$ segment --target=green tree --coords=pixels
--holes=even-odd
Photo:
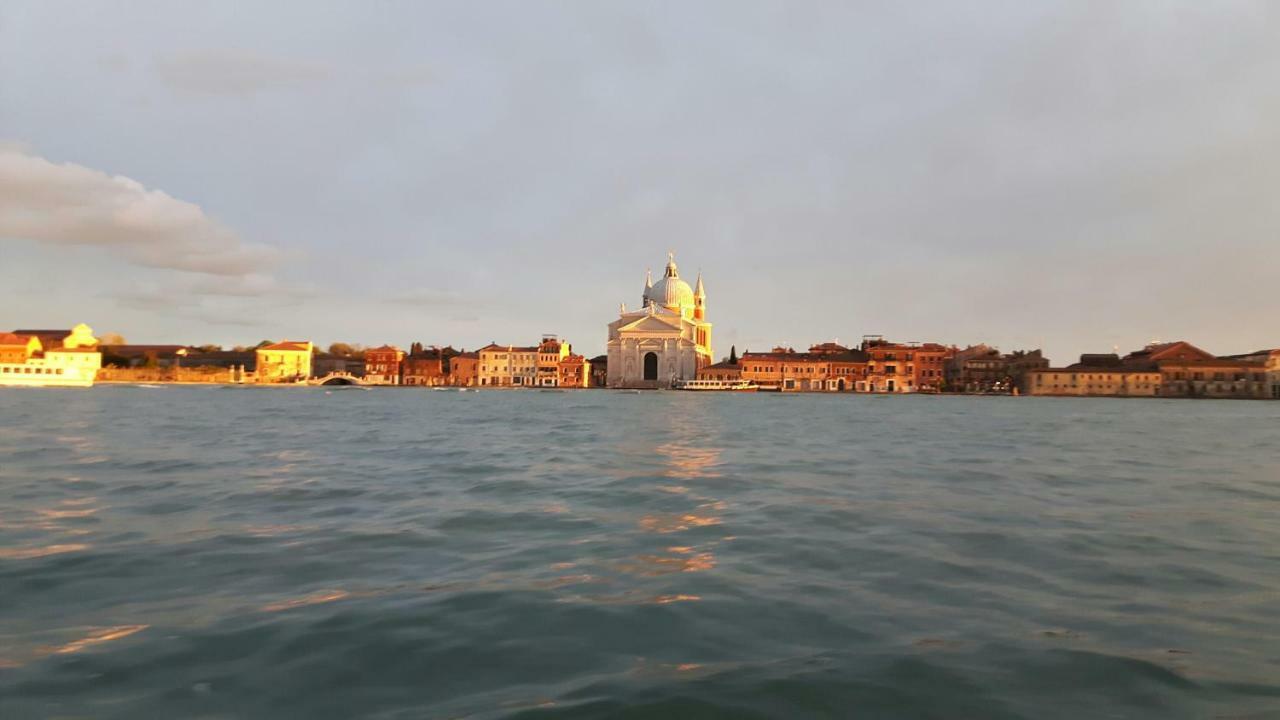
[[[734,365],[738,364],[738,357],[736,351],[736,345],[731,346],[731,350],[728,361],[729,363]]]

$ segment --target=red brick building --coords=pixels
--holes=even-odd
[[[401,384],[402,374],[402,364],[405,357],[405,352],[395,346],[386,345],[371,349],[365,351],[365,382],[368,384],[397,385]]]

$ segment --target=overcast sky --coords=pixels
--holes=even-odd
[[[1221,355],[1280,345],[1280,2],[799,2],[117,3],[6,0],[0,17],[0,328],[88,324],[136,342],[251,344],[261,339],[446,344],[527,343],[556,332],[587,354],[600,353],[619,304],[638,305],[646,266],[659,273],[670,249],[688,279],[703,270],[718,353],[883,334],[895,340],[1044,348],[1057,365],[1085,352],[1133,349],[1153,339],[1186,339]]]

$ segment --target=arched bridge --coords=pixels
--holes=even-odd
[[[365,381],[361,378],[346,372],[337,372],[335,371],[321,377],[311,379],[308,384],[323,386],[348,385],[364,385]]]

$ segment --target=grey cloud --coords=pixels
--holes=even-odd
[[[289,89],[313,86],[329,80],[333,74],[332,66],[324,63],[273,57],[242,49],[206,49],[173,53],[161,56],[155,62],[155,68],[161,80],[171,88],[182,91],[219,95],[246,96],[262,91]]]
[[[148,188],[128,177],[114,176],[72,163],[55,164],[44,158],[9,147],[0,147],[0,238],[24,239],[50,243],[93,246],[119,250],[137,265],[232,277],[252,275],[274,262],[277,253],[269,247],[244,243],[234,232],[208,217],[198,205],[171,197],[162,191]]]

